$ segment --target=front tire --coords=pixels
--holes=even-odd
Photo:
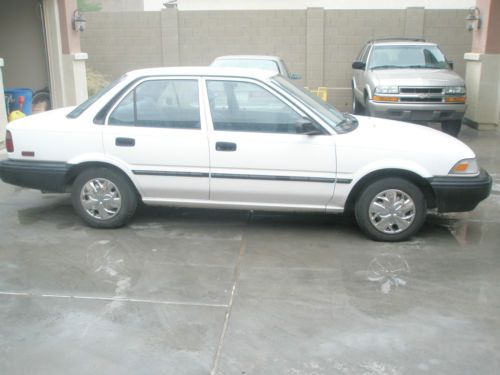
[[[77,214],[90,226],[96,228],[117,228],[126,224],[133,215],[137,206],[137,195],[132,185],[124,175],[117,171],[102,167],[100,168],[94,168],[85,170],[78,175],[73,185],[72,194],[72,204]]]
[[[441,123],[441,127],[442,131],[454,137],[458,137],[459,134],[461,130],[462,125],[462,121],[458,120],[459,121],[449,121],[443,122]]]
[[[396,177],[391,177],[378,180],[364,188],[359,195],[356,201],[355,208],[355,215],[357,223],[365,234],[372,239],[376,241],[396,242],[406,240],[418,232],[425,220],[426,214],[426,203],[425,198],[421,190],[414,184],[407,180]]]

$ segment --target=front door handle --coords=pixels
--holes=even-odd
[[[121,147],[134,147],[135,145],[135,139],[131,138],[129,138],[119,137],[115,139],[115,145]]]
[[[237,147],[236,143],[228,142],[216,142],[216,150],[219,151],[236,151]]]

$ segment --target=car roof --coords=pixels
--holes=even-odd
[[[277,61],[281,60],[281,58],[277,56],[263,55],[224,55],[226,56],[221,56],[217,57],[214,61],[216,60],[235,59],[244,59],[263,60],[273,60]]]
[[[238,68],[202,66],[204,67],[165,67],[141,69],[128,72],[127,75],[133,78],[164,75],[179,76],[209,76],[232,77],[243,77],[254,78],[264,80],[276,75],[276,73],[269,71],[256,69]]]
[[[375,45],[430,45],[434,46],[437,45],[436,43],[420,41],[407,41],[401,40],[403,41],[373,41],[374,46]]]

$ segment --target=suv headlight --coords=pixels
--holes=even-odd
[[[375,88],[375,94],[397,94],[399,93],[399,89],[398,86],[379,86]]]
[[[449,174],[475,174],[479,173],[479,169],[477,161],[474,157],[473,159],[465,159],[461,160],[453,166],[453,167],[449,172]]]
[[[448,86],[450,87],[445,87],[444,92],[445,95],[465,95],[466,91],[464,86]]]

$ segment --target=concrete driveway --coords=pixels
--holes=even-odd
[[[68,197],[21,189],[0,183],[0,374],[316,374],[499,374],[500,358],[500,136],[495,132],[479,132],[466,128],[460,137],[475,149],[482,165],[490,171],[496,182],[491,197],[471,213],[444,217],[429,216],[427,224],[414,240],[399,244],[377,243],[366,239],[352,222],[341,217],[317,215],[282,215],[229,211],[162,208],[143,208],[128,227],[117,230],[96,230],[86,227],[73,213]]]

